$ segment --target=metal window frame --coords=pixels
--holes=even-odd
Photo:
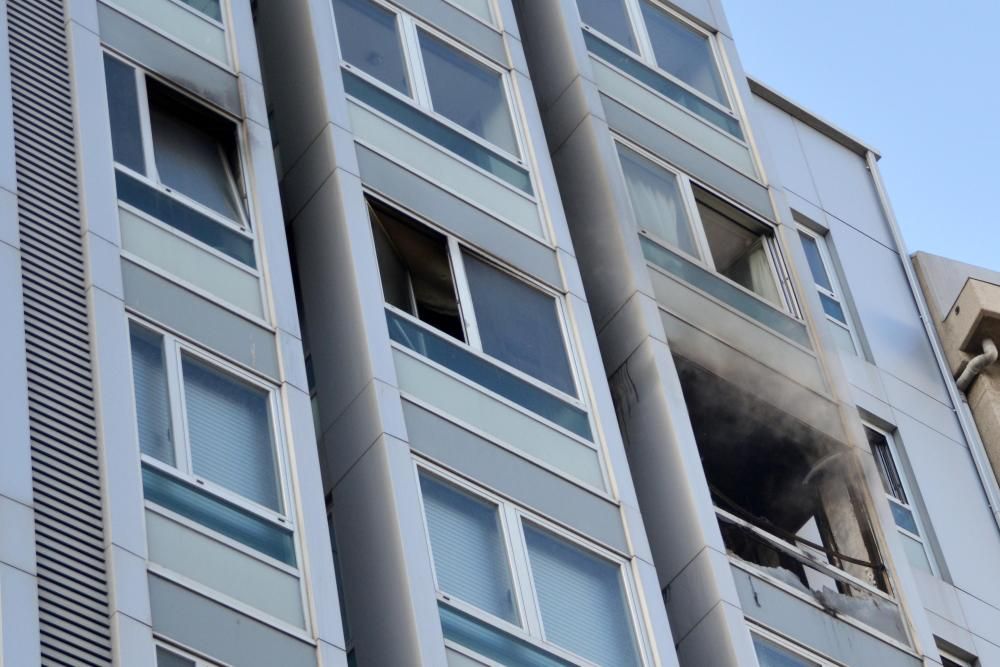
[[[840,276],[828,246],[828,234],[821,234],[797,222],[796,230],[801,234],[809,237],[814,240],[819,251],[821,262],[833,290],[827,290],[813,280],[813,284],[818,292],[837,302],[841,307],[844,313],[846,322],[842,322],[824,312],[826,319],[833,325],[846,330],[850,336],[856,354],[860,356],[863,350],[859,334],[846,297],[846,293],[841,283]]]
[[[736,110],[736,87],[731,79],[730,72],[723,50],[719,47],[717,35],[685,17],[663,3],[656,0],[620,0],[624,6],[629,24],[638,50],[632,50],[604,33],[598,28],[583,21],[581,15],[580,23],[586,31],[622,51],[629,54],[705,102],[739,122],[742,127],[747,125]],[[712,56],[712,65],[717,73],[729,106],[723,104],[683,81],[659,64],[656,59],[652,41],[643,17],[641,5],[644,1],[648,2],[674,20],[705,38]],[[735,141],[745,142],[733,137]]]
[[[634,225],[638,233],[663,246],[711,272],[717,277],[763,303],[800,320],[798,303],[792,284],[787,272],[786,262],[778,240],[778,226],[749,211],[723,194],[695,179],[645,148],[621,135],[612,133],[612,139],[616,145],[630,150],[677,179],[681,200],[691,228],[695,245],[702,257],[695,256],[638,226],[631,198],[626,197]],[[774,284],[779,296],[780,304],[776,304],[718,272],[710,248],[694,191],[694,185],[713,195],[764,227],[767,231],[760,235],[766,253]],[[615,154],[617,158],[615,168],[627,190],[627,182],[619,154]]]
[[[462,346],[502,369],[574,406],[589,412],[588,392],[578,345],[569,325],[570,319],[566,301],[566,295],[555,290],[529,274],[518,270],[489,255],[483,248],[468,242],[424,217],[394,202],[381,194],[366,188],[364,192],[366,199],[371,199],[441,236],[445,239],[452,282],[459,308],[459,316],[467,341],[454,340],[455,344]],[[555,304],[560,333],[570,370],[571,378],[576,394],[569,394],[489,354],[483,349],[475,313],[475,304],[465,270],[464,257],[467,253],[497,270],[552,299]],[[415,316],[387,303],[382,296],[385,307],[435,332],[444,334]],[[372,209],[369,203],[369,217]]]
[[[174,640],[154,633],[154,644],[155,648],[161,648],[166,651],[193,662],[195,667],[232,667],[228,663],[220,662],[196,650],[178,643]]]
[[[874,424],[869,421],[862,419],[863,427],[883,436],[886,440],[891,461],[907,499],[905,502],[897,498],[889,492],[884,492],[887,502],[896,504],[910,512],[913,517],[920,534],[915,534],[893,522],[894,527],[903,535],[920,543],[923,550],[932,574],[938,577],[940,570],[926,536],[927,529],[921,513],[915,505],[915,497],[912,486],[904,468],[900,464],[901,460],[898,450],[899,445],[896,439],[897,431],[891,432]],[[880,465],[878,457],[873,454],[876,466]]]
[[[441,590],[438,584],[436,571],[433,575],[438,600],[520,639],[536,646],[543,651],[588,667],[598,667],[591,662],[545,639],[541,612],[524,536],[526,522],[567,542],[572,546],[594,557],[600,558],[618,567],[620,580],[623,586],[632,634],[642,666],[652,664],[651,651],[643,620],[637,588],[626,557],[585,540],[580,536],[498,494],[487,490],[462,477],[426,460],[414,457],[413,470],[418,490],[422,475],[455,488],[459,491],[479,500],[496,506],[498,519],[505,537],[506,555],[516,600],[522,605],[519,609],[520,625],[513,625],[453,596]],[[432,550],[422,491],[418,501],[422,516],[424,532],[428,550]]]
[[[811,664],[806,667],[848,667],[843,663],[831,659],[818,653],[813,649],[809,649],[776,632],[765,626],[753,621],[748,621],[750,634],[770,642]]]
[[[394,15],[408,81],[411,89],[409,94],[405,94],[351,63],[340,53],[341,67],[384,91],[411,105],[467,138],[521,167],[527,169],[533,185],[533,189],[537,189],[529,158],[530,153],[522,119],[515,106],[515,91],[510,71],[489,60],[431,24],[424,21],[383,0],[362,0]],[[484,67],[498,74],[515,138],[518,154],[514,154],[459,125],[434,109],[419,39],[421,30]]]

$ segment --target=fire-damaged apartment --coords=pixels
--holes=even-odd
[[[206,667],[1000,667],[1000,272],[906,250],[879,171],[878,151],[744,72],[721,0],[0,0],[0,373],[4,378],[0,456],[0,664]]]

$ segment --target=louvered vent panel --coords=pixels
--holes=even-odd
[[[57,0],[7,0],[8,11],[23,288],[28,370],[29,411],[32,445],[42,662],[46,665],[110,665],[111,645],[106,570],[103,549],[102,498],[90,355],[84,255],[78,201],[72,103],[63,2]]]

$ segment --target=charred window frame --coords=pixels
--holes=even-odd
[[[904,549],[911,564],[933,574],[936,573],[936,565],[926,539],[926,533],[921,515],[913,503],[914,498],[911,486],[899,463],[898,445],[893,433],[869,423],[862,423],[897,529],[903,542]]]
[[[404,212],[377,199],[369,198],[368,203],[383,293],[387,306],[455,339],[516,375],[574,404],[582,406],[577,367],[561,299],[558,295],[515,275],[451,236],[431,228]]]

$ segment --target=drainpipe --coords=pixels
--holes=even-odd
[[[977,428],[972,419],[964,394],[960,393],[955,383],[951,381],[952,374],[941,350],[941,346],[912,266],[909,254],[904,243],[894,214],[880,176],[875,155],[869,150],[865,156],[871,176],[875,185],[882,210],[886,217],[893,240],[899,254],[906,278],[910,288],[933,353],[941,374],[964,436],[968,444],[978,476],[998,531],[1000,531],[1000,487],[994,474],[986,459],[985,450]]]
[[[971,385],[973,381],[983,370],[997,361],[998,357],[998,352],[996,344],[989,338],[983,338],[982,345],[983,352],[966,363],[957,375],[956,383],[957,387],[960,391],[965,392]]]

